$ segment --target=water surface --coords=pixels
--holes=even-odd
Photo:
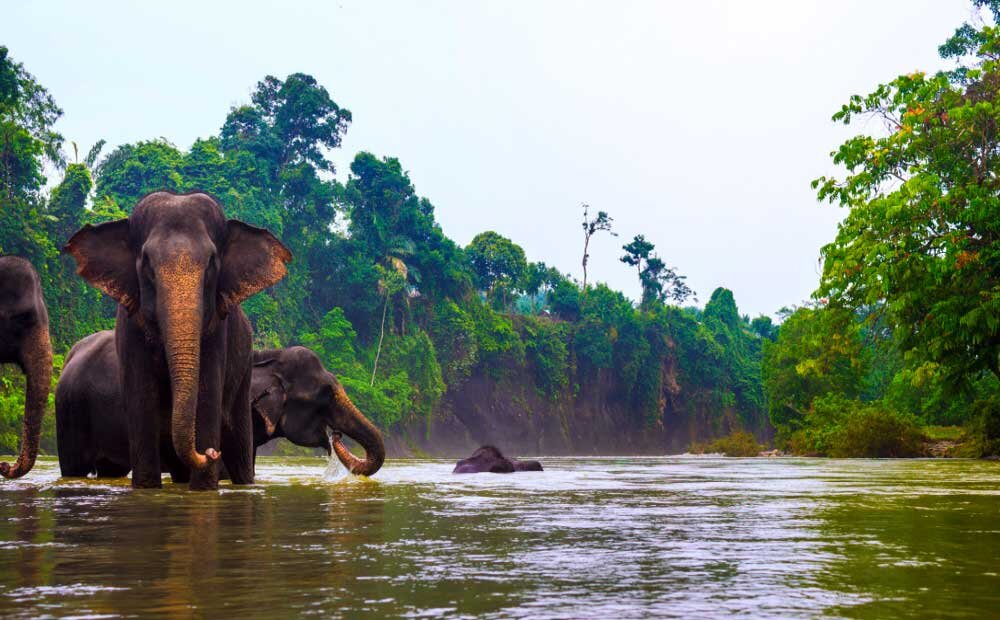
[[[660,458],[549,458],[544,473],[451,476],[451,460],[392,460],[371,480],[324,481],[324,459],[258,459],[258,485],[224,488],[217,493],[191,493],[169,484],[159,491],[131,491],[126,481],[60,481],[56,462],[43,459],[26,479],[0,482],[0,614],[4,617],[80,616],[93,617],[161,616],[284,617],[313,614],[324,617],[646,618],[651,617],[992,617],[1000,612],[1000,463],[956,460],[898,461],[668,457]]]

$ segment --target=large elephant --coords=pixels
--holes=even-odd
[[[533,460],[523,461],[506,457],[495,446],[487,445],[476,449],[470,457],[458,461],[452,473],[460,474],[475,473],[512,473],[520,471],[544,471],[541,463]]]
[[[251,388],[254,449],[276,437],[285,437],[299,445],[334,450],[347,468],[356,474],[373,475],[384,462],[385,450],[381,434],[352,403],[335,377],[325,369],[316,355],[305,347],[291,347],[286,349],[255,352]],[[83,477],[95,473],[99,477],[122,477],[129,471],[127,422],[116,381],[119,369],[113,331],[102,331],[81,340],[69,352],[56,391],[56,415],[58,451],[62,476]],[[358,442],[367,451],[365,460],[357,459],[345,449],[339,438],[341,432]],[[184,472],[179,472],[174,482],[185,482]]]
[[[189,468],[191,489],[216,489],[218,484],[220,455],[234,483],[254,482],[252,431],[249,390],[251,378],[251,327],[239,303],[283,278],[292,255],[270,232],[233,220],[227,221],[218,202],[204,193],[179,194],[158,191],[141,199],[129,218],[83,228],[71,238],[64,249],[75,258],[80,276],[119,302],[115,331],[122,401],[128,424],[128,439],[133,487],[161,487],[161,456],[171,474]]]
[[[26,375],[26,391],[20,450],[15,464],[0,463],[0,474],[8,478],[16,478],[24,475],[32,469],[37,456],[42,421],[47,404],[52,372],[52,351],[48,325],[48,316],[38,275],[30,263],[20,257],[6,256],[0,258],[0,363],[16,363]]]

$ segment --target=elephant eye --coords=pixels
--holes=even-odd
[[[147,254],[143,253],[141,267],[142,273],[146,279],[150,282],[155,282],[156,279],[155,275],[155,271],[151,267],[149,258]]]
[[[22,325],[26,325],[32,322],[33,318],[33,312],[27,311],[15,315],[12,317],[12,321],[18,324]]]

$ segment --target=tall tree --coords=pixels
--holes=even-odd
[[[654,244],[646,240],[644,235],[639,234],[634,237],[632,241],[622,246],[626,254],[620,258],[621,262],[636,268],[641,279],[644,262],[648,260],[655,248]]]
[[[485,292],[490,300],[498,301],[503,309],[508,306],[509,296],[522,282],[523,276],[527,269],[527,263],[523,249],[509,239],[493,231],[487,231],[477,235],[466,248],[466,253],[472,268],[475,282],[479,288]]]
[[[941,56],[956,60],[956,69],[929,75],[919,72],[900,76],[865,96],[854,95],[833,118],[847,124],[858,118],[879,118],[886,131],[858,135],[845,142],[833,155],[834,162],[848,169],[843,179],[821,177],[812,183],[821,198],[849,209],[834,242],[822,249],[824,263],[819,295],[870,314],[873,320],[884,320],[900,339],[903,350],[918,358],[942,364],[956,380],[969,379],[985,368],[1000,378],[1000,131],[1000,28],[965,24],[940,49]],[[976,2],[998,15],[997,2]]]
[[[605,231],[614,236],[618,234],[612,231],[612,225],[613,219],[604,211],[598,211],[597,215],[592,219],[589,218],[589,205],[582,202],[583,214],[583,219],[582,226],[585,236],[582,261],[583,275],[582,287],[584,292],[586,291],[587,281],[587,267],[589,260],[589,244],[593,236],[599,232]]]
[[[671,300],[682,303],[695,294],[686,283],[686,277],[677,274],[675,269],[671,268],[653,252],[655,248],[654,244],[646,240],[644,235],[636,235],[631,242],[622,247],[627,253],[619,259],[624,263],[636,267],[642,289],[642,294],[640,306],[646,308],[655,301],[665,302]]]
[[[41,190],[45,182],[43,167],[46,161],[58,164],[62,163],[61,146],[63,137],[52,128],[62,112],[51,96],[22,65],[11,58],[6,47],[0,45],[0,253],[21,255],[31,261],[39,271],[45,285],[49,285],[51,281],[46,269],[46,260],[57,254],[57,249],[45,233],[44,203]]]

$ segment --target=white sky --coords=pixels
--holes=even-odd
[[[852,93],[863,93],[903,72],[942,67],[935,50],[971,12],[966,0],[706,2],[360,2],[341,0],[291,8],[260,2],[6,2],[0,17],[0,43],[48,88],[66,112],[57,128],[84,152],[101,137],[113,145],[164,136],[181,148],[218,131],[230,106],[248,101],[252,86],[267,74],[312,73],[355,118],[340,152],[333,154],[342,178],[357,150],[399,157],[420,194],[431,199],[444,232],[464,246],[480,231],[493,229],[523,246],[528,256],[581,277],[580,201],[611,213],[620,236],[594,238],[588,276],[637,297],[639,287],[634,270],[618,261],[623,242],[644,233],[665,260],[686,276],[703,304],[716,286],[732,288],[742,313],[768,313],[806,299],[817,284],[819,247],[834,237],[839,208],[817,203],[808,182],[833,170],[828,153],[854,132],[828,120]]]

